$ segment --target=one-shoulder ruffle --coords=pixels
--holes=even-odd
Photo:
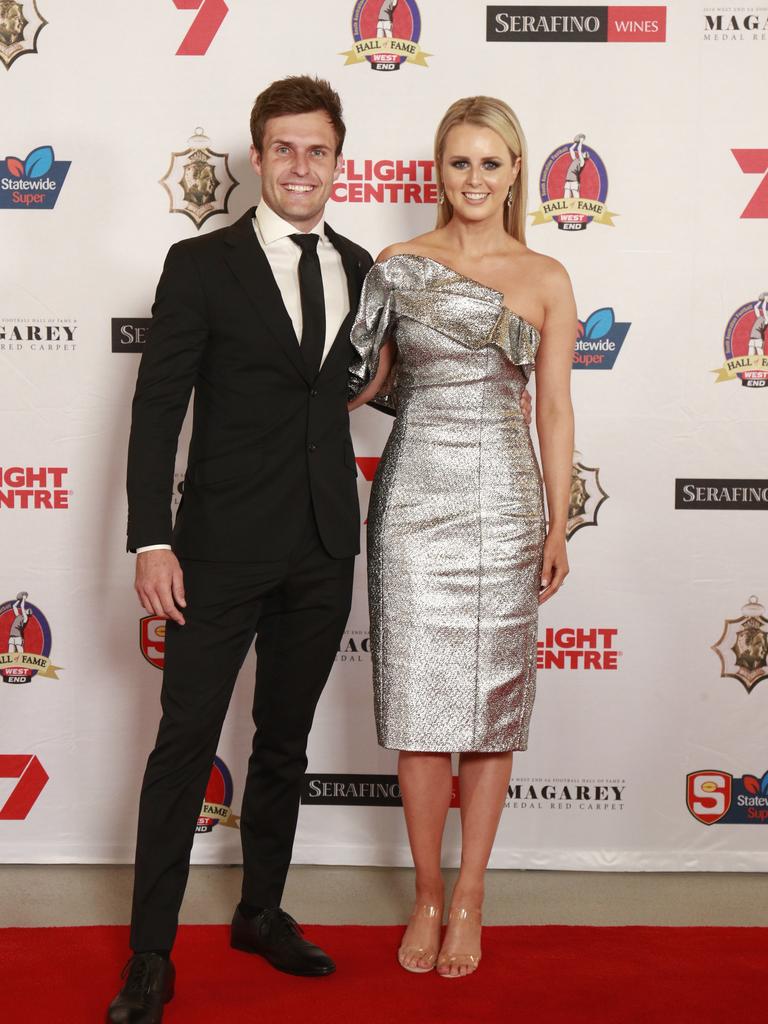
[[[398,254],[374,265],[368,273],[362,290],[358,312],[351,334],[353,353],[349,374],[349,394],[351,399],[360,394],[377,373],[382,345],[390,337],[396,338],[397,318],[402,315],[425,322],[467,348],[478,349],[492,345],[501,350],[509,361],[519,367],[528,380],[533,369],[540,340],[538,329],[504,305],[502,293],[427,257],[414,254]],[[396,362],[393,371],[373,403],[389,411],[396,411],[397,367]],[[439,315],[442,298],[454,314],[443,319]],[[457,298],[464,312],[460,318],[456,318]],[[425,292],[431,293],[429,304],[425,300]]]

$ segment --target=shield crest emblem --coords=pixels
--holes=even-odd
[[[759,602],[757,596],[752,595],[742,609],[742,615],[738,618],[731,620],[726,619],[721,637],[711,648],[719,657],[721,664],[721,678],[728,677],[738,679],[749,693],[762,680],[768,677],[768,618],[764,615],[765,609]]]
[[[37,52],[37,40],[40,32],[47,22],[39,13],[35,0],[0,0],[0,59],[8,70],[16,59],[25,54]]]
[[[730,808],[732,796],[733,778],[730,773],[715,770],[713,771],[699,771],[687,774],[687,806],[692,816],[705,825],[711,825],[722,819]]]
[[[184,214],[192,220],[198,230],[211,217],[220,213],[227,213],[229,196],[238,183],[229,171],[228,154],[215,152],[209,146],[210,141],[201,128],[197,127],[193,136],[189,140],[189,148],[179,152],[173,152],[168,170],[160,182],[170,199],[170,212]]]
[[[579,452],[574,452],[566,534],[568,541],[580,528],[588,526],[596,526],[598,510],[604,502],[609,497],[600,484],[598,468],[584,465]]]
[[[163,670],[164,666],[165,638],[167,625],[167,620],[163,617],[155,615],[143,617],[140,621],[140,646],[142,654],[148,662],[158,669]]]

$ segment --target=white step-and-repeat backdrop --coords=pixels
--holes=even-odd
[[[517,110],[529,139],[529,245],[563,261],[575,282],[580,322],[573,378],[576,424],[567,587],[541,613],[538,694],[528,751],[518,755],[492,863],[498,867],[742,871],[768,867],[768,560],[766,556],[768,364],[764,349],[768,285],[768,137],[765,114],[768,5],[675,0],[663,6],[491,5],[475,0],[297,0],[281,5],[260,0],[0,0],[0,83],[3,117],[0,153],[0,534],[0,861],[128,861],[132,858],[138,788],[159,712],[164,623],[144,616],[132,592],[133,558],[125,553],[124,475],[130,401],[157,277],[172,242],[231,223],[258,198],[247,157],[251,101],[268,82],[289,73],[317,72],[341,91],[348,127],[345,170],[329,205],[328,221],[372,251],[425,230],[434,223],[436,190],[430,149],[435,125],[453,99],[479,93],[501,96]],[[313,732],[295,859],[326,863],[404,864],[408,855],[392,752],[378,749],[374,736],[364,554],[358,560],[355,604]],[[240,859],[237,823],[250,738],[253,655],[243,668],[199,820],[195,861],[231,863]],[[367,408],[353,415],[362,511],[391,420]],[[578,195],[564,200],[564,180],[578,134],[586,157]],[[453,864],[458,851],[458,811],[451,811],[445,856]]]

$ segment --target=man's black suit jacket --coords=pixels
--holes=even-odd
[[[263,250],[254,234],[252,209],[233,225],[174,245],[169,251],[157,291],[147,346],[141,360],[133,405],[128,460],[128,549],[169,542],[180,557],[213,561],[276,561],[289,555],[300,538],[311,501],[322,543],[333,558],[349,557],[359,552],[359,517],[355,461],[346,406],[351,324],[357,308],[362,282],[373,261],[365,250],[326,227],[327,236],[340,254],[348,282],[350,311],[314,380],[304,366],[296,335]],[[194,419],[183,495],[173,529],[170,508],[178,435],[194,388]]]

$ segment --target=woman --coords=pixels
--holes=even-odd
[[[394,404],[398,415],[374,481],[369,512],[369,590],[377,729],[381,745],[399,750],[399,779],[416,876],[416,902],[398,956],[403,968],[417,973],[433,969],[450,978],[472,974],[479,964],[484,875],[506,795],[514,750],[525,750],[534,692],[538,605],[556,593],[567,574],[566,532],[573,446],[573,420],[568,383],[578,323],[569,278],[560,264],[525,247],[527,149],[514,111],[497,99],[475,96],[452,104],[438,128],[434,150],[440,203],[436,230],[384,249],[366,280],[352,337],[357,356],[351,370],[351,409],[373,399]],[[445,937],[440,945],[444,898],[440,862],[441,842],[452,789],[451,752],[459,752],[462,837],[461,868],[452,894]],[[537,421],[549,523],[545,530],[541,476],[518,401],[535,362]]]

